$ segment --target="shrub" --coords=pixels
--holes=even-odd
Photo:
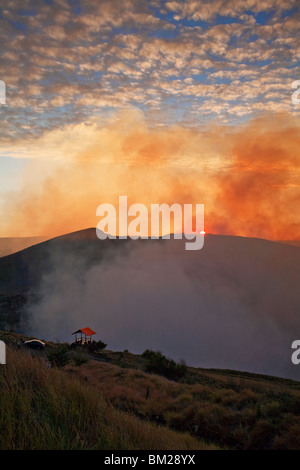
[[[98,341],[92,341],[92,342],[88,344],[87,348],[89,353],[93,353],[101,350],[106,348],[107,344],[100,340]]]
[[[52,366],[60,367],[64,367],[69,361],[68,351],[68,347],[66,346],[59,346],[61,347],[48,351],[47,356],[49,361]]]
[[[162,375],[169,379],[174,380],[180,380],[185,375],[187,371],[187,365],[183,362],[177,363],[173,360],[166,357],[159,351],[153,351],[148,349],[143,352],[142,357],[146,358],[146,372],[156,373],[157,374]]]

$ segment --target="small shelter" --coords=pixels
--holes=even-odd
[[[81,329],[80,329],[72,333],[72,335],[76,334],[75,339],[75,344],[79,344],[84,345],[90,343],[92,340],[92,336],[96,334],[93,330],[88,327],[86,327]]]

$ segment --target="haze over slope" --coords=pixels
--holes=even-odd
[[[0,237],[0,257],[6,256],[13,253],[20,251],[26,248],[42,242],[50,237]]]
[[[107,343],[111,349],[127,349],[139,353],[147,348],[158,349],[177,360],[183,358],[191,365],[206,367],[238,369],[299,379],[300,372],[291,362],[291,342],[298,338],[300,330],[299,310],[300,294],[298,287],[300,271],[300,251],[298,247],[264,240],[229,236],[206,235],[203,250],[191,252],[184,250],[184,240],[98,240],[94,228],[45,242],[0,260],[0,277],[1,294],[31,290],[38,294],[38,298],[25,306],[29,321],[27,333],[45,338],[72,341],[71,333],[77,328],[89,326],[97,332],[97,336]]]

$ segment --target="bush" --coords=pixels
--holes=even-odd
[[[52,366],[60,367],[64,367],[69,361],[68,351],[68,347],[66,346],[60,346],[59,348],[48,351],[47,356],[49,361]]]
[[[107,344],[100,340],[98,341],[92,341],[92,342],[88,344],[87,348],[89,353],[93,353],[104,349],[106,348]]]
[[[143,352],[142,357],[146,358],[146,372],[156,373],[157,374],[162,375],[169,379],[174,380],[179,380],[184,377],[187,371],[187,365],[182,361],[179,363],[177,363],[173,360],[166,357],[159,351],[153,351],[148,349]]]

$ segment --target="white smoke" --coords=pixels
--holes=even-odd
[[[159,350],[176,360],[185,359],[189,365],[201,367],[234,369],[294,378],[300,377],[297,367],[291,363],[291,343],[300,333],[299,309],[300,297],[294,277],[298,269],[295,254],[299,255],[299,249],[260,240],[247,240],[247,244],[237,237],[211,237],[207,238],[204,248],[198,252],[185,252],[182,240],[131,241],[129,250],[107,257],[87,269],[84,266],[84,252],[77,257],[53,253],[53,269],[43,277],[38,302],[27,306],[30,320],[29,333],[48,340],[73,341],[71,333],[79,328],[90,326],[98,335],[94,338],[104,340],[112,350],[129,350],[135,353],[141,353],[148,348]],[[287,255],[281,261],[277,259],[282,250]],[[253,251],[245,252],[245,247],[250,247]],[[286,271],[286,279],[281,275]]]

